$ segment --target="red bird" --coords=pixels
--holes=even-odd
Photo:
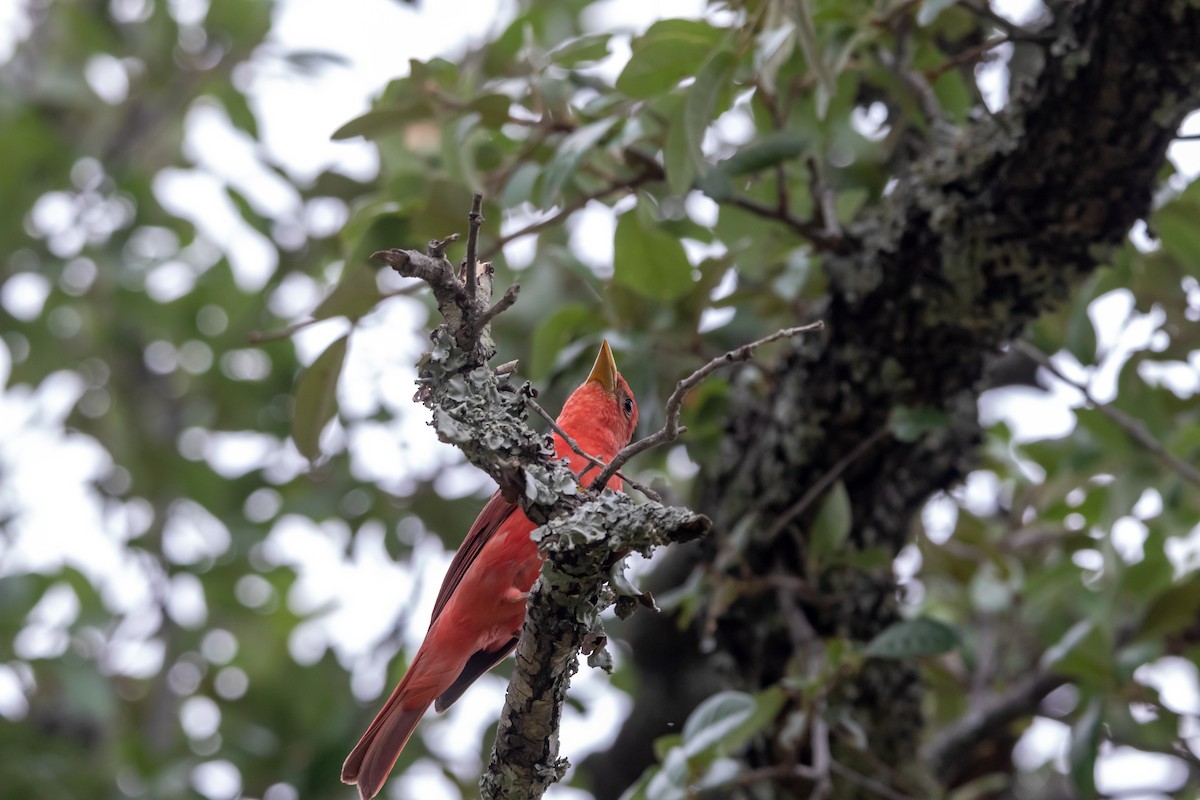
[[[342,766],[341,781],[357,785],[362,800],[375,797],[422,716],[432,702],[439,713],[455,702],[470,684],[505,658],[516,646],[524,617],[528,595],[543,563],[530,534],[536,527],[515,504],[506,502],[498,491],[488,500],[453,559],[437,596],[428,632],[409,669]],[[639,415],[630,387],[618,372],[609,346],[605,340],[588,379],[569,396],[556,422],[585,452],[608,462],[631,440]],[[553,438],[557,456],[568,459],[571,469],[577,474],[589,464],[556,433]],[[622,481],[614,476],[609,485],[620,490]]]

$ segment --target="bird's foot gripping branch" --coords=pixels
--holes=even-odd
[[[631,456],[680,436],[679,414],[684,394],[719,367],[749,359],[757,345],[820,327],[820,323],[777,333],[714,359],[680,382],[667,403],[665,427],[621,450],[638,419],[631,395],[625,395],[625,413],[630,415],[625,438],[600,463],[553,421],[551,426],[577,456],[592,464],[576,475],[556,453],[549,438],[532,430],[526,422],[529,408],[549,418],[534,401],[531,386],[510,383],[511,365],[493,369],[487,365],[496,352],[488,331],[488,323],[514,303],[520,288],[513,284],[493,306],[491,265],[475,262],[482,198],[476,194],[470,216],[466,259],[458,269],[445,258],[445,248],[458,237],[431,241],[425,253],[394,248],[373,255],[405,276],[420,278],[430,285],[444,321],[431,333],[432,349],[420,360],[417,398],[431,409],[439,438],[460,448],[470,462],[495,478],[506,501],[516,504],[538,528],[532,533],[544,561],[539,578],[530,592],[512,676],[490,764],[480,783],[484,799],[536,798],[563,775],[567,762],[558,756],[558,727],[570,677],[577,670],[579,652],[588,653],[591,665],[608,665],[599,613],[617,598],[618,613],[629,611],[639,601],[650,604],[623,580],[621,560],[632,551],[648,555],[655,546],[695,539],[709,531],[711,520],[687,509],[664,506],[647,490],[649,501],[641,504],[605,486],[622,478],[618,470]],[[363,759],[352,754],[342,775],[370,797],[392,765],[364,780]],[[605,345],[593,377],[606,356],[612,378],[627,390]],[[389,734],[386,726],[374,723],[363,739]],[[484,670],[506,653],[509,646],[483,654],[497,658],[483,665]]]

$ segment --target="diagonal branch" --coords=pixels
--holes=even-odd
[[[476,278],[477,263],[476,258],[479,232],[483,222],[482,207],[482,193],[476,192],[473,196],[472,207],[468,217],[468,236],[464,266],[466,273],[464,282],[467,300],[470,307],[474,308],[476,304],[477,283]]]
[[[758,348],[769,343],[804,333],[824,330],[824,322],[819,321],[806,325],[784,329],[725,353],[709,361],[677,384],[666,404],[664,426],[657,431],[623,448],[609,464],[604,468],[591,485],[591,489],[602,489],[623,465],[636,455],[663,444],[673,441],[687,429],[679,425],[683,402],[689,392],[717,370],[733,364],[748,361]]]
[[[589,461],[594,467],[601,468],[607,466],[605,462],[583,450],[573,437],[565,431],[545,409],[531,397],[526,399],[527,406],[541,417],[571,448],[574,452]],[[651,500],[662,503],[662,499],[660,495],[618,471],[616,475],[631,486]],[[581,479],[592,467],[584,469],[579,475]]]
[[[1015,721],[1036,712],[1043,699],[1068,681],[1062,676],[1044,669],[1039,669],[1016,681],[1010,688],[973,707],[960,719],[937,732],[922,751],[922,755],[943,785],[950,785],[961,767],[967,763],[967,757],[975,747]]]
[[[668,508],[653,500],[638,506],[626,495],[601,490],[580,490],[577,477],[526,421],[526,408],[537,407],[529,383],[514,388],[508,381],[514,365],[487,366],[496,351],[487,330],[489,322],[516,302],[517,286],[509,287],[499,302],[489,308],[493,285],[491,265],[475,262],[474,246],[480,225],[482,197],[473,197],[467,260],[459,273],[445,257],[445,249],[457,236],[430,242],[426,253],[399,249],[381,251],[374,256],[405,276],[420,278],[430,285],[444,322],[431,332],[432,348],[419,362],[417,398],[431,409],[438,438],[459,448],[470,462],[496,479],[504,495],[541,527],[533,534],[545,559],[543,575],[532,591],[506,704],[489,769],[480,786],[488,800],[537,798],[561,776],[565,761],[558,758],[558,726],[569,682],[585,643],[597,650],[600,612],[611,603],[615,592],[604,589],[611,579],[616,584],[620,561],[632,550],[648,554],[658,545],[701,537],[712,525],[707,518],[683,508]]]
[[[1093,396],[1088,385],[1072,380],[1063,374],[1046,354],[1027,342],[1020,341],[1015,344],[1018,350],[1032,359],[1062,382],[1080,392],[1088,404],[1106,417],[1127,433],[1133,440],[1153,455],[1165,466],[1193,485],[1200,487],[1200,470],[1169,452],[1149,431],[1143,423],[1110,404],[1100,402]]]

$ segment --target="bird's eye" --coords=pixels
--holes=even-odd
[[[626,397],[623,402],[623,408],[624,412],[627,417],[632,415],[633,409],[633,402],[632,398]]]

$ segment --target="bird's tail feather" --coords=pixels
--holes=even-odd
[[[357,784],[362,800],[369,800],[378,793],[410,737],[434,698],[423,699],[410,697],[407,691],[414,670],[410,668],[409,672],[400,682],[345,761],[342,769],[341,780],[348,784]]]

